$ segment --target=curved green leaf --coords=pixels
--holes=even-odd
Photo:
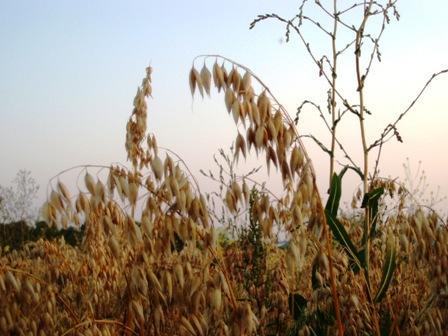
[[[331,217],[336,217],[339,206],[339,204],[341,196],[341,180],[339,176],[335,173],[334,172],[331,183],[330,194],[326,204],[325,211],[329,213]]]
[[[335,173],[333,174],[331,182],[330,190],[330,194],[326,204],[325,210],[329,212],[334,218],[336,218],[339,206],[339,204],[341,196],[341,191],[342,187],[341,184],[342,178],[346,171],[347,171],[347,167],[344,167],[339,176]]]
[[[351,240],[344,226],[336,218],[332,216],[325,210],[326,215],[328,224],[335,238],[344,248],[351,259],[360,267],[362,267],[362,264],[355,246]]]
[[[390,284],[396,265],[396,248],[394,240],[392,238],[388,238],[386,250],[386,255],[383,267],[383,273],[379,288],[375,297],[373,301],[377,303],[381,301],[385,295]]]
[[[364,232],[363,241],[363,245],[365,244],[368,237],[373,238],[375,234],[378,215],[379,201],[380,197],[384,194],[384,188],[381,187],[373,190],[370,192],[365,194],[363,200],[361,207],[364,208],[369,207],[369,214],[371,226],[370,233]]]

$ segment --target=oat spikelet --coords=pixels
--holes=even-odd
[[[221,67],[215,61],[213,68],[213,79],[216,87],[217,87],[219,93],[221,90],[225,85],[224,74]]]
[[[210,96],[211,80],[211,74],[204,62],[204,64],[200,73],[201,83],[202,83],[204,88],[207,95]]]
[[[84,181],[87,188],[89,192],[93,195],[95,194],[95,183],[93,177],[87,171],[84,177]]]
[[[204,97],[204,88],[201,77],[200,73],[193,67],[192,70],[192,74],[194,77],[194,81],[195,85],[198,89],[201,96]],[[194,86],[193,88],[193,94],[194,92]],[[191,84],[191,79],[190,82]]]
[[[246,71],[243,77],[242,82],[242,89],[246,92],[248,91],[251,86],[251,75],[249,71]]]
[[[156,156],[152,159],[151,163],[151,167],[155,176],[158,180],[161,180],[163,176],[163,164],[161,160],[158,156]]]
[[[178,264],[176,264],[174,268],[174,269],[176,276],[177,280],[179,283],[181,289],[185,288],[184,287],[185,281],[184,275],[184,271],[182,265]]]
[[[143,308],[140,302],[133,300],[132,303],[132,307],[133,311],[135,314],[139,323],[142,324],[143,324],[145,320],[144,317]]]
[[[13,274],[9,271],[7,271],[6,274],[6,279],[8,283],[12,286],[17,293],[21,292],[20,291],[20,287],[19,283]]]
[[[259,126],[256,131],[255,134],[255,147],[258,149],[262,147],[264,140],[265,130],[263,126]]]
[[[192,335],[196,335],[196,333],[193,327],[189,321],[183,316],[182,315],[181,320],[182,326],[185,327],[188,332]]]
[[[66,201],[69,202],[71,198],[70,193],[67,187],[60,181],[58,181],[58,189],[60,193],[61,194],[62,194]]]
[[[228,111],[229,112],[231,111],[233,104],[236,99],[233,92],[231,88],[227,88],[225,94],[225,104]]]
[[[109,246],[113,254],[117,259],[119,258],[121,253],[120,252],[120,247],[115,237],[113,236],[111,236],[109,240]]]
[[[196,89],[196,83],[197,85],[195,71],[197,72],[197,70],[193,66],[191,70],[190,69],[189,80],[189,84],[191,92],[191,94],[193,97]]]
[[[235,142],[235,156],[237,159],[237,161],[239,157],[239,153],[242,152],[243,155],[246,160],[246,146],[245,141],[243,137],[239,132]]]

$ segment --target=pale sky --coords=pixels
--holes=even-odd
[[[133,97],[149,62],[153,68],[153,100],[149,101],[148,127],[156,135],[160,146],[168,147],[178,153],[199,176],[198,169],[214,168],[211,156],[221,147],[227,148],[236,135],[233,120],[226,113],[222,97],[215,92],[211,99],[191,98],[188,82],[188,73],[194,57],[200,54],[221,54],[248,66],[263,80],[292,115],[303,99],[311,99],[326,107],[325,82],[317,77],[317,71],[297,38],[293,35],[289,44],[284,43],[284,27],[280,23],[268,21],[249,31],[249,23],[259,14],[276,12],[286,17],[295,15],[299,1],[248,0],[238,1],[0,1],[0,185],[8,185],[20,168],[30,170],[41,187],[39,202],[43,202],[48,179],[62,170],[80,164],[107,164],[126,161],[124,145],[125,125],[131,111]],[[369,142],[408,105],[432,73],[448,67],[448,1],[401,0],[398,5],[401,16],[399,23],[394,20],[386,29],[381,44],[383,62],[375,64],[367,83],[366,103],[374,115],[367,120]],[[448,101],[447,97],[448,75],[435,81],[416,106],[398,127],[405,143],[392,142],[385,147],[381,170],[384,176],[404,177],[402,165],[409,156],[412,168],[416,168],[420,159],[428,177],[429,190],[436,190],[440,185],[441,195],[448,195]],[[328,163],[326,158],[315,145],[307,142],[322,188],[326,188]],[[319,135],[324,130],[318,116],[309,111],[302,115],[299,132]],[[348,122],[339,132],[347,145],[359,153],[358,129]],[[310,32],[307,36],[318,46],[328,45],[320,33]],[[352,67],[347,60],[342,66]],[[446,200],[442,207],[448,208]]]

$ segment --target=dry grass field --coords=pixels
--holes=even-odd
[[[251,150],[265,154],[267,164],[273,166],[281,175],[286,193],[277,199],[242,177],[225,182],[225,207],[228,214],[240,214],[245,220],[245,228],[235,240],[225,241],[217,237],[207,201],[179,161],[159,150],[155,136],[146,136],[147,99],[151,94],[151,67],[147,72],[134,101],[134,109],[127,125],[126,149],[133,168],[109,167],[107,181],[102,181],[86,169],[83,185],[73,196],[61,180],[56,181],[42,212],[48,221],[58,227],[86,223],[84,240],[81,247],[72,247],[61,240],[52,242],[43,240],[27,244],[23,249],[2,253],[0,261],[0,329],[2,334],[31,335],[334,335],[341,327],[345,335],[445,335],[448,327],[447,254],[448,232],[446,226],[435,212],[420,207],[410,212],[406,206],[407,194],[397,183],[379,179],[371,188],[378,196],[371,192],[364,207],[369,209],[376,228],[363,238],[365,215],[348,217],[338,213],[340,178],[335,174],[328,203],[324,206],[316,186],[312,164],[299,138],[293,122],[266,90],[254,92],[251,73],[234,65],[229,69],[216,63],[209,69],[205,66],[199,71],[193,68],[189,77],[192,90],[207,95],[213,87],[223,92],[226,108],[236,121],[245,125],[246,134],[237,133],[233,154],[241,159]],[[279,247],[272,227],[281,227],[288,238],[288,245]],[[383,192],[397,202],[393,210],[384,211]],[[365,239],[369,240],[369,265],[365,260]]]
[[[330,157],[329,194],[325,204],[316,184],[317,175],[297,128],[298,116],[294,120],[262,81],[248,68],[219,55],[199,56],[194,62],[188,78],[192,95],[209,96],[213,90],[222,97],[228,114],[235,122],[235,138],[230,155],[225,157],[230,168],[255,153],[271,175],[277,175],[284,191],[276,196],[248,175],[238,175],[220,166],[220,177],[214,177],[220,184],[222,213],[218,213],[180,156],[159,146],[155,135],[147,130],[148,109],[152,95],[152,68],[148,67],[134,100],[132,113],[126,125],[125,145],[130,166],[87,166],[79,168],[80,180],[75,188],[67,188],[63,172],[51,181],[47,201],[42,208],[42,215],[49,224],[58,228],[85,226],[82,244],[71,246],[62,239],[31,242],[17,250],[0,250],[0,335],[195,335],[206,336],[273,335],[448,335],[448,233],[446,220],[425,204],[417,204],[403,183],[379,177],[378,163],[383,144],[392,138],[402,141],[396,126],[434,78],[448,70],[433,75],[415,101],[369,147],[365,134],[367,110],[364,104],[364,84],[373,59],[378,55],[378,40],[390,18],[396,15],[395,1],[363,1],[340,13],[333,0],[334,10],[326,11],[335,26],[327,29],[302,13],[306,1],[302,1],[299,14],[290,21],[274,14],[259,15],[250,26],[271,18],[285,25],[287,38],[296,31],[328,86],[328,114],[324,114],[316,104],[312,104],[326,121],[332,142],[327,146],[314,139]],[[339,140],[336,130],[340,119],[348,115],[359,121],[363,156],[361,164],[354,162]],[[336,73],[338,56],[354,47],[356,103],[348,103],[339,90]],[[329,57],[320,59],[315,57],[300,30],[303,21],[310,22],[332,38]],[[340,205],[344,174],[349,171],[359,175],[362,186],[354,195],[351,212],[344,211]],[[337,26],[353,33],[353,41],[340,52],[335,48]],[[378,39],[365,32],[367,20],[376,15],[383,20]],[[362,8],[361,23],[355,27],[344,23],[339,15]],[[217,224],[221,215],[238,233],[227,236]],[[367,54],[366,71],[361,65],[361,51],[369,42],[373,51]],[[347,158],[348,164],[339,171],[335,159],[336,150]],[[378,156],[373,171],[368,156],[378,149]],[[320,1],[315,5],[326,10]]]

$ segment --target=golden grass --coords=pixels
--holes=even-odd
[[[337,333],[335,310],[339,310],[345,335],[375,334],[378,326],[386,335],[444,335],[448,327],[447,283],[448,255],[448,231],[434,213],[419,210],[409,214],[403,207],[379,216],[378,233],[371,246],[369,278],[374,289],[380,284],[387,238],[397,249],[397,266],[384,299],[378,303],[373,303],[365,289],[365,276],[352,270],[349,258],[327,228],[321,198],[316,187],[314,170],[292,120],[259,79],[246,68],[226,60],[222,65],[215,63],[208,69],[206,65],[199,71],[193,68],[190,74],[191,91],[209,95],[213,86],[224,93],[225,106],[236,122],[235,159],[252,151],[265,155],[266,164],[280,172],[285,192],[275,201],[267,193],[251,191],[253,184],[247,179],[232,179],[226,186],[224,205],[230,214],[249,214],[247,231],[229,245],[218,245],[210,210],[204,196],[181,165],[159,149],[155,136],[146,136],[147,99],[151,94],[151,68],[149,68],[134,101],[134,109],[127,125],[126,148],[132,169],[110,166],[107,181],[103,182],[86,171],[84,178],[85,187],[73,196],[61,181],[56,183],[42,211],[49,222],[60,227],[86,223],[85,239],[81,247],[70,247],[62,241],[50,242],[41,240],[27,245],[21,250],[2,254],[0,261],[0,330],[2,334],[38,335],[333,335]],[[360,241],[362,233],[359,219],[340,218],[353,241]],[[279,248],[272,227],[279,227],[286,232],[290,242],[286,249]],[[290,307],[295,293],[307,300],[302,315]],[[386,186],[395,198],[405,197],[389,182]]]

